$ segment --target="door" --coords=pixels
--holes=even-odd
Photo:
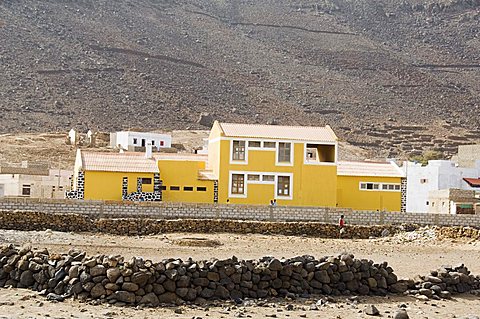
[[[144,147],[146,146],[146,142],[145,139],[142,139],[141,142],[141,146]]]

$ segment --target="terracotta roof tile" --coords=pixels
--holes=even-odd
[[[463,178],[464,181],[468,183],[471,187],[480,187],[480,178]]]
[[[219,123],[226,137],[257,138],[276,139],[309,141],[316,142],[336,142],[337,138],[333,131],[329,126],[321,127],[293,126],[262,125],[254,124],[243,124],[223,123]]]
[[[367,176],[390,177],[404,177],[404,173],[395,163],[391,162],[370,162],[366,161],[362,162],[356,162],[352,161],[350,162],[338,162],[337,167],[337,174],[340,176]]]
[[[99,171],[122,172],[156,173],[159,172],[158,166],[155,159],[146,159],[144,153],[118,153],[86,152],[82,151],[81,154],[83,169],[87,171]]]

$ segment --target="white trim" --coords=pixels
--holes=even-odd
[[[229,185],[228,194],[230,198],[247,198],[247,185],[246,180],[247,174],[244,172],[229,171]],[[244,175],[244,193],[242,194],[232,194],[232,176],[233,174]]]
[[[401,192],[401,184],[399,183],[392,183],[384,182],[386,183],[378,182],[370,182],[360,181],[359,184],[359,189],[360,191],[379,192]],[[378,189],[363,189],[361,188],[361,184],[376,184],[378,185]],[[389,190],[383,189],[383,185],[393,185],[400,186],[400,189],[396,190]]]
[[[277,175],[275,175],[274,194],[274,199],[291,200],[293,200],[293,174],[291,173],[277,173]],[[290,179],[289,192],[289,196],[284,196],[278,195],[278,177],[280,176],[288,176]]]
[[[325,145],[335,145],[339,144],[336,142],[328,141],[324,141],[302,140],[290,140],[271,138],[257,138],[253,137],[249,138],[243,137],[218,137],[214,139],[213,140],[213,141],[220,140],[237,140],[254,141],[275,142],[283,142],[300,143],[320,144]]]
[[[221,137],[219,137],[212,139],[208,139],[208,143],[210,144],[213,143],[211,144],[218,142],[223,141],[221,140],[225,140]]]
[[[280,140],[276,142],[275,162],[276,167],[277,166],[294,166],[294,154],[295,142],[289,141],[284,141]],[[278,161],[279,153],[279,143],[290,143],[290,162],[280,162]]]
[[[244,171],[236,171],[232,170],[228,172],[229,183],[228,184],[228,194],[229,198],[248,198],[248,184],[274,185],[274,191],[273,198],[276,199],[289,200],[293,200],[293,173],[279,172],[266,172]],[[244,194],[231,194],[232,182],[232,174],[237,174],[244,175]],[[289,187],[290,195],[288,196],[281,196],[277,195],[278,181],[278,176],[286,176],[290,177],[290,183]],[[260,181],[248,181],[248,174],[253,175],[260,175],[261,177]],[[263,175],[274,175],[274,181],[263,181]]]
[[[230,153],[229,158],[229,164],[238,165],[247,165],[248,163],[248,140],[244,139],[231,139],[229,145],[230,145],[229,152]],[[234,160],[233,157],[233,142],[235,141],[244,141],[245,143],[245,148],[244,146],[245,152],[245,160]]]

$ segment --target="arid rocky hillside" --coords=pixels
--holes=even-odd
[[[74,127],[81,129],[116,130],[131,127],[144,127],[148,129],[206,129],[197,123],[200,113],[205,112],[222,121],[312,125],[330,124],[342,139],[356,145],[378,150],[378,155],[395,156],[431,149],[453,153],[457,144],[480,142],[480,0],[184,0],[61,0],[25,1],[2,0],[0,7],[0,132],[65,130]]]

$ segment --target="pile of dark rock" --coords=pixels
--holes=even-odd
[[[409,289],[405,292],[420,299],[449,299],[453,294],[464,293],[480,294],[480,276],[475,276],[471,274],[467,267],[462,264],[457,266],[442,266],[437,270],[431,271],[429,275],[419,277],[413,280],[408,283]]]
[[[9,245],[0,247],[0,288],[9,286],[31,289],[49,294],[48,298],[59,299],[74,296],[83,299],[95,299],[112,303],[157,305],[162,304],[180,304],[186,302],[200,303],[209,300],[241,300],[245,298],[261,298],[277,296],[307,296],[312,294],[335,295],[385,295],[397,280],[392,268],[385,263],[376,264],[372,261],[355,259],[351,254],[317,259],[311,256],[304,256],[287,259],[280,259],[265,257],[258,260],[239,260],[235,257],[223,260],[200,261],[173,259],[166,259],[157,263],[137,257],[126,260],[119,256],[110,256],[100,255],[89,258],[84,251],[71,250],[68,254],[51,254],[46,250],[33,250],[29,247],[19,249]]]

